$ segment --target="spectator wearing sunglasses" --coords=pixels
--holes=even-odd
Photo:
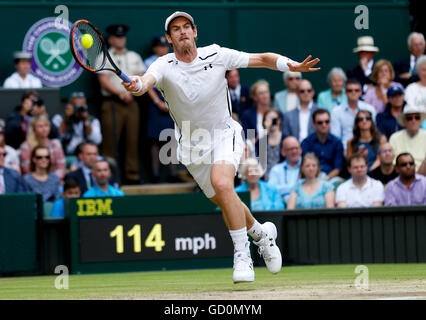
[[[373,179],[381,181],[385,186],[390,181],[394,179],[398,176],[394,164],[395,155],[393,151],[392,146],[387,142],[380,145],[379,148],[378,157],[381,165],[367,173]]]
[[[66,165],[65,155],[60,142],[58,139],[50,139],[49,136],[51,128],[51,123],[47,116],[43,115],[38,115],[32,119],[30,128],[26,140],[21,144],[20,151],[20,158],[22,175],[30,172],[31,152],[38,145],[47,147],[50,154],[50,162],[52,169],[61,180],[65,177]]]
[[[302,77],[302,73],[297,72],[288,71],[283,73],[283,79],[286,89],[281,90],[275,93],[274,98],[274,107],[283,113],[290,111],[296,108],[298,102],[298,98],[297,93],[298,85]]]
[[[374,107],[360,100],[362,93],[361,83],[355,79],[349,79],[346,84],[345,92],[348,99],[348,102],[334,108],[331,113],[331,124],[330,129],[332,134],[339,138],[342,142],[344,148],[346,151],[347,143],[353,136],[353,129],[355,117],[359,110],[369,110],[371,113],[375,122],[376,112]]]
[[[337,137],[330,133],[330,114],[328,110],[320,108],[314,111],[312,118],[315,130],[316,131],[303,140],[301,145],[303,154],[312,153],[318,158],[321,171],[326,174],[324,181],[325,180],[338,180],[340,174],[343,168],[343,162],[344,158],[343,153],[343,146],[341,142]]]
[[[297,138],[301,142],[309,135],[315,132],[315,130],[312,124],[312,115],[315,110],[318,109],[318,105],[313,101],[314,94],[314,90],[310,81],[305,79],[304,79],[299,82],[297,93],[299,100],[297,107],[293,110],[289,111],[284,114],[283,130],[284,136],[293,136]]]
[[[385,206],[411,205],[426,205],[426,177],[415,173],[415,164],[414,157],[409,153],[400,153],[396,160],[396,169],[399,174],[398,177],[388,183],[385,192]]]
[[[31,153],[30,173],[23,176],[23,180],[24,186],[27,191],[42,195],[43,202],[55,202],[60,196],[60,189],[61,183],[57,175],[53,172],[50,171],[52,167],[51,162],[50,152],[48,147],[40,146],[36,146]]]
[[[353,132],[353,138],[348,141],[346,155],[348,159],[354,153],[358,152],[366,156],[368,161],[368,171],[375,169],[381,164],[378,155],[379,144],[387,142],[387,138],[378,131],[373,121],[371,113],[366,110],[361,110],[356,114]]]
[[[426,156],[426,130],[420,128],[421,122],[426,119],[426,114],[421,106],[406,105],[402,113],[398,117],[398,123],[406,128],[397,132],[396,132],[391,136],[389,141],[396,155],[407,152],[411,154],[415,160],[416,168],[420,167]]]

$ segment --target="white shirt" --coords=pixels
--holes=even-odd
[[[311,102],[308,107],[307,110],[303,110],[300,106],[298,106],[299,110],[299,142],[302,142],[308,135],[309,122],[310,114],[312,108],[313,102]]]
[[[365,184],[360,189],[354,185],[353,180],[351,179],[343,183],[337,188],[336,193],[336,203],[344,201],[347,205],[347,207],[368,207],[372,206],[374,202],[380,201],[384,202],[384,188],[383,184],[379,181],[371,178],[367,176],[367,180]]]
[[[174,53],[170,53],[155,60],[148,69],[146,74],[151,74],[156,80],[155,86],[161,91],[168,105],[170,114],[175,123],[176,140],[187,148],[195,145],[196,141],[191,141],[191,135],[196,129],[201,129],[211,134],[212,142],[209,149],[214,148],[214,142],[221,140],[213,138],[215,130],[230,128],[232,109],[225,74],[227,70],[247,67],[249,62],[249,54],[231,49],[223,48],[218,45],[214,44],[206,47],[197,48],[197,57],[190,63],[183,62],[177,59]]]
[[[288,92],[287,97],[287,106],[286,111],[290,111],[296,108],[298,103],[298,98],[297,94]]]
[[[36,77],[31,74],[30,73],[26,75],[25,79],[21,78],[21,76],[16,72],[15,72],[5,80],[3,86],[5,88],[17,89],[22,88],[26,89],[29,88],[42,88],[42,83],[40,79]]]
[[[426,87],[421,85],[416,82],[414,82],[407,86],[404,97],[408,105],[421,106],[423,106],[424,110],[425,113],[426,111]]]
[[[4,166],[5,167],[14,169],[13,165],[14,166],[15,165],[19,166],[20,165],[20,161],[18,152],[12,147],[8,145],[5,145],[5,150],[7,154],[4,160],[5,161]]]
[[[263,117],[265,117],[261,114],[257,113],[257,130],[259,139],[260,139],[266,134],[266,130],[263,126]]]

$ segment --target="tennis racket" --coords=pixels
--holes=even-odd
[[[130,78],[118,68],[110,56],[104,39],[103,37],[96,27],[86,20],[78,20],[73,25],[69,37],[71,52],[77,63],[86,70],[93,72],[97,72],[106,70],[114,72],[118,76],[125,82],[131,82]],[[82,46],[82,37],[89,34],[93,40],[93,42],[90,47],[86,48]],[[106,67],[107,59],[112,67],[111,68]]]

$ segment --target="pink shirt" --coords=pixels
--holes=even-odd
[[[370,86],[367,90],[364,97],[365,102],[369,103],[369,104],[373,105],[377,112],[378,113],[383,112],[385,108],[385,104],[384,101],[379,99],[376,94],[376,86]],[[403,88],[403,87],[400,83],[392,81],[390,86],[397,86],[401,88]],[[387,95],[387,89],[383,89],[383,94]]]

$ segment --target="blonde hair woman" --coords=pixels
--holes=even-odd
[[[388,101],[387,94],[387,90],[392,86],[397,86],[403,88],[401,84],[393,81],[395,74],[393,67],[390,61],[382,59],[375,63],[370,78],[373,81],[374,85],[369,86],[365,94],[364,99],[366,103],[372,104],[378,113],[383,112]]]
[[[48,137],[50,132],[51,124],[48,118],[44,115],[38,115],[33,118],[26,140],[21,145],[20,150],[21,170],[23,175],[30,172],[31,151],[37,146],[42,146],[49,149],[52,169],[61,180],[65,177],[66,163],[65,156],[60,141],[56,139],[49,139]]]
[[[320,208],[330,208],[334,207],[335,197],[333,186],[330,182],[317,179],[320,175],[320,166],[318,158],[312,153],[307,153],[302,159],[299,176],[299,180],[291,192],[287,207],[289,209],[294,209],[299,208],[303,209]]]

